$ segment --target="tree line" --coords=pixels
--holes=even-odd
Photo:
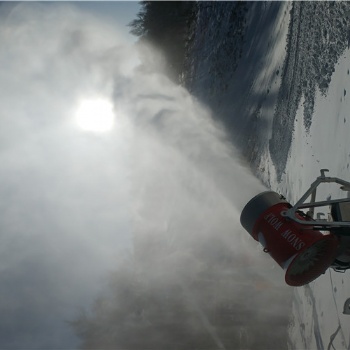
[[[150,44],[159,50],[164,56],[167,63],[167,70],[170,78],[178,83],[179,77],[183,69],[185,58],[186,46],[190,24],[195,18],[196,2],[190,1],[140,1],[141,9],[138,13],[136,19],[129,23],[130,32],[141,40]]]

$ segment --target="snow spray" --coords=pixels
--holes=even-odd
[[[154,305],[179,312],[178,304],[193,315],[180,323],[182,328],[197,320],[218,348],[224,348],[207,315],[229,302],[235,305],[244,305],[246,296],[244,288],[259,288],[270,284],[255,271],[261,261],[245,247],[256,243],[247,240],[239,221],[239,213],[250,198],[265,189],[243,164],[228,139],[224,129],[213,119],[210,110],[199,103],[183,87],[173,84],[160,70],[163,61],[151,48],[141,45],[131,45],[108,24],[79,13],[67,4],[54,5],[34,4],[20,4],[1,22],[0,41],[5,49],[0,55],[3,90],[0,100],[4,114],[1,120],[1,150],[0,191],[6,205],[0,223],[2,235],[2,263],[5,279],[0,278],[4,306],[15,300],[20,311],[36,320],[37,332],[31,335],[34,343],[44,346],[74,347],[72,337],[60,321],[73,318],[73,303],[87,308],[97,296],[106,294],[103,281],[110,278],[112,298],[95,306],[95,318],[103,310],[107,326],[121,322],[113,319],[121,309],[136,319],[124,325],[139,324],[142,328],[148,314],[153,316],[158,309],[149,309]],[[100,134],[79,129],[74,113],[81,102],[104,97],[112,103],[115,116],[113,129]],[[268,301],[257,298],[246,307],[252,309],[268,305],[269,314],[275,309]],[[54,344],[44,337],[50,333],[49,325],[57,327],[61,343]],[[32,274],[39,282],[29,288],[20,288]],[[94,322],[86,324],[81,319],[79,323],[91,337],[95,332],[89,328]],[[25,303],[35,294],[41,295],[44,289],[46,299],[36,298],[36,303]],[[24,347],[20,339],[28,339],[25,334],[15,334],[19,347]],[[9,295],[5,292],[8,283],[19,287]],[[11,311],[1,308],[0,315],[11,320]],[[267,298],[278,300],[278,291],[270,290]],[[46,322],[47,305],[51,305],[52,321]],[[247,311],[234,311],[238,320]],[[147,302],[147,295],[155,300],[154,304]],[[62,293],[62,285],[71,287]]]

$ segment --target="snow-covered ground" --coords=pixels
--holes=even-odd
[[[256,168],[257,176],[272,189],[284,195],[293,204],[298,200],[324,168],[329,169],[328,175],[350,181],[350,79],[349,20],[350,8],[348,3],[285,3],[276,4],[268,3],[251,5],[246,20],[246,40],[242,52],[242,59],[235,72],[229,71],[229,60],[223,61],[228,74],[221,81],[221,89],[210,76],[212,72],[210,64],[211,60],[206,60],[205,51],[212,44],[213,34],[209,35],[202,51],[203,59],[197,62],[197,70],[201,72],[190,85],[193,92],[212,106],[218,118],[238,133],[239,142],[243,142],[245,150]],[[350,297],[350,282],[349,271],[342,274],[329,269],[324,275],[308,285],[294,289],[294,293],[289,330],[289,349],[350,349],[350,316],[343,314],[343,306],[346,299]],[[347,196],[336,186],[325,185],[317,191],[322,198]],[[225,16],[220,17],[220,24],[211,22],[202,30],[200,40],[217,25],[225,26]],[[220,41],[219,33],[215,39]],[[249,26],[253,21],[256,26]]]
[[[350,147],[350,102],[347,93],[350,89],[350,50],[347,50],[338,62],[330,83],[327,95],[323,96],[318,90],[316,95],[314,116],[308,133],[303,122],[303,99],[300,104],[294,126],[294,135],[288,159],[285,173],[282,177],[281,182],[277,183],[273,167],[269,154],[262,161],[263,167],[269,170],[271,188],[285,195],[293,204],[303,194],[319,174],[319,169],[326,168],[330,170],[329,175],[341,178],[349,181]],[[342,274],[329,269],[327,273],[308,285],[303,287],[296,288],[294,294],[293,311],[290,329],[291,348],[298,349],[330,349],[333,344],[333,349],[350,349],[350,316],[343,314],[343,306],[346,299],[350,297],[350,284],[349,271]],[[325,198],[329,196],[336,197],[345,196],[337,186],[326,185],[320,188],[320,197]]]
[[[337,63],[326,94],[322,94],[320,90],[316,91],[314,110],[310,130],[304,123],[304,97],[300,100],[294,123],[294,131],[285,171],[278,183],[277,176],[270,154],[266,152],[259,165],[266,171],[262,174],[269,183],[272,189],[285,195],[291,203],[295,203],[319,174],[320,169],[327,168],[330,172],[326,175],[350,180],[349,166],[350,162],[350,102],[348,93],[350,89],[350,52],[349,48],[343,54]],[[295,288],[294,293],[293,309],[290,328],[290,349],[350,349],[350,316],[343,314],[343,306],[346,299],[350,297],[350,284],[349,271],[342,274],[329,269],[325,274],[310,284],[303,287]],[[346,193],[342,193],[338,186],[325,185],[319,188],[320,198],[335,197],[345,197]]]

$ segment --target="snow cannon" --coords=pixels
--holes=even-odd
[[[286,216],[287,211],[293,206],[286,201],[284,197],[273,191],[267,191],[257,195],[247,203],[242,212],[241,217],[241,224],[250,235],[263,246],[264,252],[269,253],[272,258],[285,270],[285,280],[288,285],[293,286],[301,286],[312,281],[324,273],[334,260],[338,245],[338,240],[336,236],[330,234],[326,235],[317,230],[305,230],[303,224],[289,220]],[[310,221],[309,217],[300,212],[295,214],[300,221]]]
[[[274,260],[285,270],[285,280],[288,285],[295,286],[301,286],[312,281],[322,274],[329,267],[335,271],[343,273],[350,268],[350,182],[334,177],[325,177],[326,169],[321,169],[321,175],[313,182],[309,188],[293,206],[281,195],[272,191],[268,191],[258,194],[247,203],[241,214],[241,224],[251,236],[263,246],[264,252],[269,253]],[[340,185],[340,189],[347,192],[346,198],[339,198],[331,199],[331,195],[322,200],[316,200],[318,186],[325,183]]]

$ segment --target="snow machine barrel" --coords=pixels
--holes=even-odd
[[[248,202],[242,211],[240,220],[242,225],[249,234],[264,247],[264,251],[269,253],[274,260],[285,270],[285,280],[288,285],[295,286],[301,286],[312,281],[324,273],[334,260],[337,251],[338,243],[338,238],[333,234],[324,235],[319,231],[310,227],[310,223],[313,219],[309,217],[302,212],[295,212],[296,221],[290,220],[285,214],[292,206],[281,196],[275,192],[271,191],[267,191],[257,195]],[[303,222],[309,226],[305,229]]]

